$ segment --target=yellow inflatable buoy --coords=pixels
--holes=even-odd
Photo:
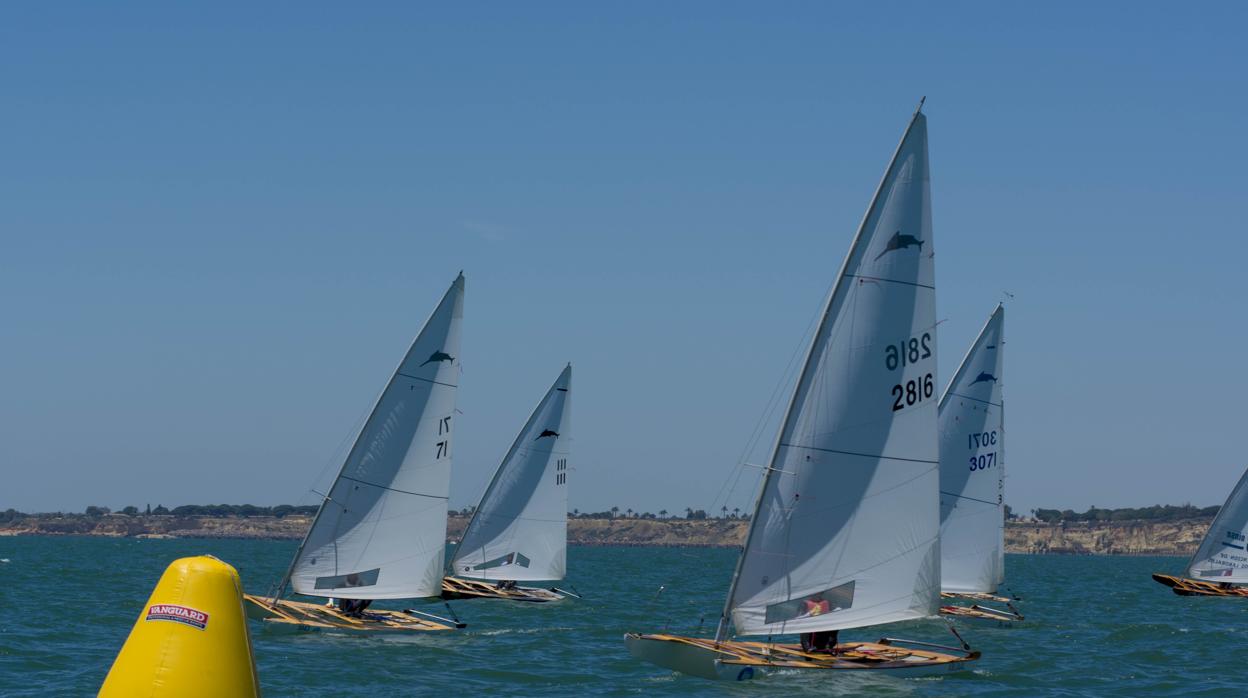
[[[260,695],[238,573],[233,567],[211,556],[198,556],[175,560],[165,571],[138,618],[109,672],[99,693],[100,697],[169,697],[228,696],[255,697]]]

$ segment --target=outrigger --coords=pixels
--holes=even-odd
[[[940,607],[940,615],[958,620],[992,624],[1000,626],[1010,626],[1025,619],[1013,604],[1011,599],[990,594],[955,594],[942,592],[941,599],[964,599],[976,601],[989,601],[1006,604],[1009,610],[973,603],[969,607],[955,604],[945,604]]]
[[[549,602],[579,595],[560,589],[518,585],[522,582],[563,580],[566,572],[568,459],[571,436],[571,364],[566,366],[532,412],[500,464],[472,516],[448,566],[441,588],[443,599],[475,599],[486,598],[535,603]]]
[[[827,300],[772,451],[714,638],[705,639],[666,634],[626,634],[625,643],[635,657],[684,673],[709,679],[738,680],[757,678],[781,669],[916,676],[960,670],[981,656],[964,642],[958,647],[888,638],[873,642],[836,642],[837,631],[936,616],[939,605],[939,450],[936,426],[934,268],[925,116],[916,110],[875,194]],[[801,644],[772,642],[774,636],[801,634]],[[740,636],[768,636],[767,642],[732,639],[730,629]]]
[[[414,610],[375,610],[367,607],[375,600],[437,598],[440,594],[446,529],[451,460],[451,432],[457,384],[464,287],[463,273],[459,274],[410,347],[378,399],[280,583],[269,596],[244,595],[249,616],[271,627],[364,632],[441,631],[465,627],[457,620]],[[328,604],[282,599],[288,587],[300,595],[329,598]]]
[[[981,653],[954,647],[885,637],[876,642],[851,642],[838,644],[835,654],[806,652],[797,644],[725,641],[689,638],[664,634],[644,635],[626,635],[626,644],[634,656],[689,675],[715,680],[742,680],[759,678],[778,670],[878,671],[890,675],[913,678],[960,670],[962,663],[976,660]]]
[[[1248,523],[1248,470],[1242,476],[1215,517],[1187,567],[1188,578],[1156,573],[1151,576],[1154,580],[1170,588],[1175,594],[1185,596],[1248,597]]]
[[[455,577],[444,577],[442,584],[442,599],[462,599],[489,598],[525,602],[549,602],[577,596],[573,593],[554,588],[546,589],[528,586],[509,585]]]
[[[1226,583],[1216,583],[1155,573],[1151,577],[1156,581],[1172,589],[1175,594],[1185,596],[1248,597],[1248,586],[1244,586]]]

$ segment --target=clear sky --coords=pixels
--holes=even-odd
[[[344,4],[22,3],[0,7],[0,508],[77,511],[89,504],[312,503],[411,338],[460,268],[468,279],[452,506],[473,504],[526,416],[567,360],[575,364],[572,508],[649,510],[749,506],[756,470],[728,489],[743,459],[759,462],[774,437],[774,419],[751,439],[826,293],[885,165],[920,95],[928,95],[942,384],[1003,292],[1012,292],[1006,325],[1007,499],[1016,509],[1221,502],[1248,462],[1245,273],[1245,7],[1242,3],[721,3]]]

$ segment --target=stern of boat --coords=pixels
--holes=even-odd
[[[717,661],[718,653],[701,645],[691,644],[675,636],[629,633],[624,636],[626,647],[634,657],[661,667],[693,676],[713,680],[753,678],[754,670],[743,671],[747,667],[732,667],[732,677],[723,675],[724,667]]]
[[[279,617],[281,615],[274,611],[270,604],[270,599],[263,597],[259,597],[248,594],[244,594],[244,606],[248,619],[261,621]]]

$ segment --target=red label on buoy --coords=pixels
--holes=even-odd
[[[201,630],[205,629],[209,618],[208,614],[191,608],[178,605],[166,604],[159,604],[149,607],[146,617],[146,621],[171,621],[185,624]]]

